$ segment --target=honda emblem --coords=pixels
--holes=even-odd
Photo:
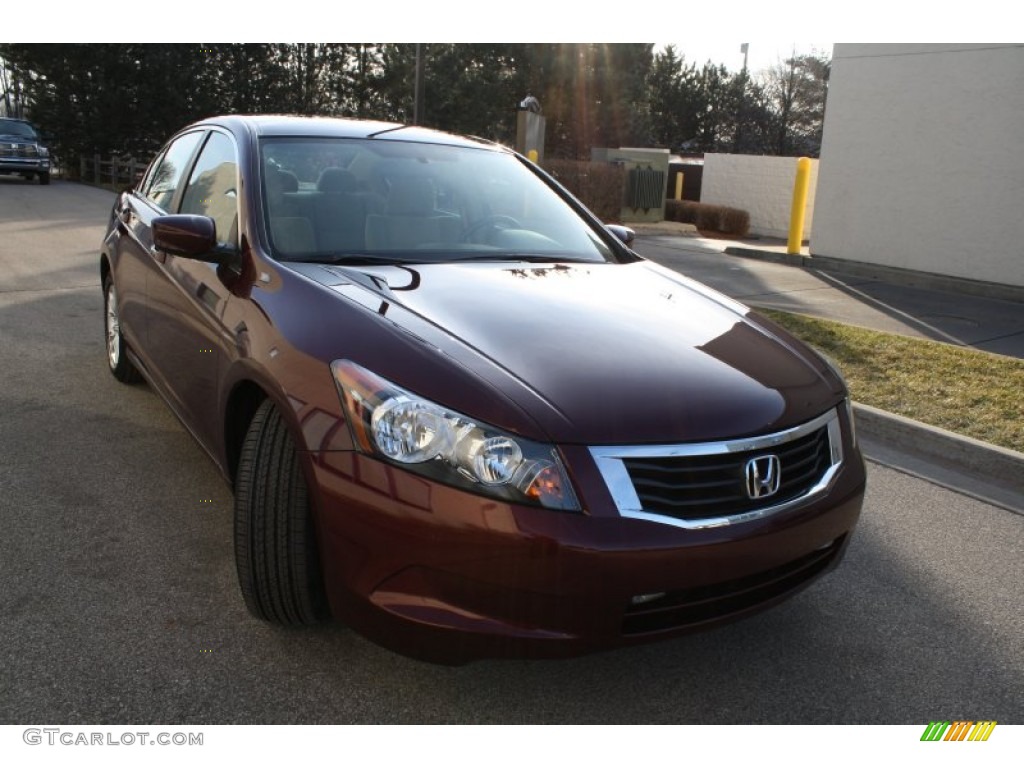
[[[747,494],[750,499],[759,499],[773,496],[779,490],[781,477],[781,464],[777,455],[765,455],[752,458],[746,463],[745,472]]]

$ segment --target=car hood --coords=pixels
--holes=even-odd
[[[303,273],[415,334],[474,372],[528,413],[549,439],[563,443],[602,444],[662,443],[713,440],[764,433],[805,421],[836,405],[843,388],[811,352],[750,318],[747,309],[701,285],[646,261],[629,264],[466,263],[354,268],[295,265]],[[414,380],[396,382],[415,390]]]

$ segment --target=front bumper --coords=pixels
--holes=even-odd
[[[726,527],[693,530],[620,515],[586,449],[566,449],[567,464],[584,502],[584,513],[558,512],[488,500],[423,478],[355,452],[311,453],[312,489],[327,595],[334,614],[367,637],[402,654],[437,662],[460,663],[483,657],[510,656],[544,657],[573,655],[667,638],[745,616],[785,599],[834,567],[842,557],[860,513],[865,485],[864,464],[856,448],[851,448],[827,492],[776,515]]]
[[[20,173],[25,174],[48,173],[50,170],[50,161],[48,157],[44,158],[17,158],[0,156],[0,173]]]

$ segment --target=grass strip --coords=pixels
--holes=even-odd
[[[771,310],[757,310],[794,334],[832,357],[842,369],[854,400],[934,426],[1024,453],[1024,360],[979,351],[943,343],[891,334],[806,316]]]

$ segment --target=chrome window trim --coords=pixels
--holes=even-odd
[[[838,409],[834,408],[818,417],[799,426],[768,435],[717,442],[678,444],[629,446],[592,446],[589,450],[622,517],[646,520],[690,530],[714,528],[748,522],[782,512],[826,491],[832,484],[842,465],[843,455],[840,423]],[[625,459],[703,456],[736,453],[769,448],[785,444],[814,432],[827,425],[830,448],[831,464],[817,483],[802,495],[782,503],[730,516],[689,520],[648,512],[643,509],[624,463]]]

